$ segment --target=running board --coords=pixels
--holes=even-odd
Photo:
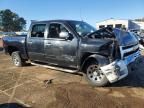
[[[57,67],[46,65],[36,63],[32,62],[30,63],[33,65],[34,65],[47,68],[54,70],[57,70],[70,73],[77,73],[79,71],[77,70],[72,70],[63,68]]]

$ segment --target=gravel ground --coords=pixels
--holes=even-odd
[[[108,85],[107,87],[93,87],[88,84],[85,80],[83,76],[79,75],[75,75],[45,68],[37,66],[33,66],[29,64],[27,66],[19,68],[14,66],[11,62],[11,58],[10,57],[5,55],[1,52],[0,53],[0,108],[14,108],[23,108],[27,107],[36,108],[143,108],[144,106],[144,64],[143,60],[140,64],[137,65],[137,69],[132,71],[130,75],[126,78],[116,83]],[[52,79],[51,83],[47,84],[43,83],[47,80],[49,80]]]
[[[2,41],[0,37],[0,49],[2,46]]]

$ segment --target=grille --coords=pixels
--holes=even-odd
[[[121,48],[124,50],[135,46],[139,44],[137,44],[135,45],[128,46]]]
[[[138,47],[136,50],[125,53],[124,56],[125,57],[137,52],[139,49]]]

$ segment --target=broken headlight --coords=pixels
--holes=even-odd
[[[114,72],[118,74],[120,71],[120,66],[116,65],[115,68]]]

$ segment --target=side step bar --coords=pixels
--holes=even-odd
[[[32,62],[30,63],[33,65],[34,65],[47,68],[54,70],[57,70],[69,73],[77,73],[79,71],[77,70],[72,70],[63,68],[57,67],[46,65],[36,63]]]

